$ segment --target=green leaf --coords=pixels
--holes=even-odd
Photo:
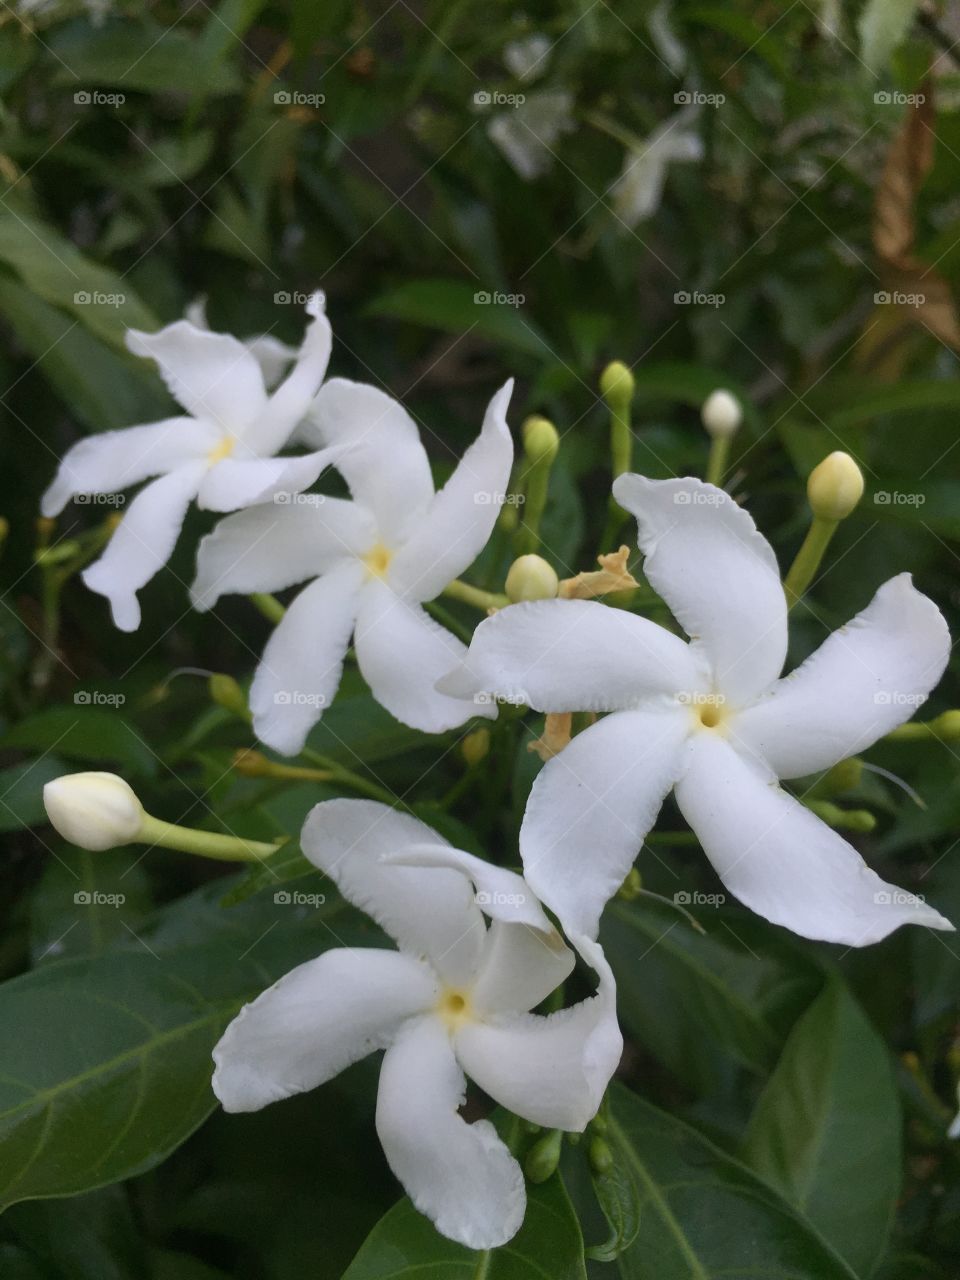
[[[105,85],[149,92],[193,94],[201,88],[208,95],[228,93],[241,87],[238,73],[186,31],[151,23],[113,21],[98,28],[79,22],[60,29],[47,43],[60,65],[50,78],[52,83],[74,89]],[[84,110],[95,110],[95,106],[85,105]]]
[[[744,1148],[745,1161],[803,1211],[855,1270],[870,1274],[882,1256],[900,1186],[902,1116],[887,1049],[840,979],[833,979],[796,1024],[753,1115]]]
[[[471,333],[513,349],[548,359],[553,358],[550,346],[532,320],[524,315],[523,308],[495,301],[496,294],[463,281],[443,279],[422,279],[407,282],[376,298],[366,309],[371,314],[385,316],[461,335]]]
[[[238,1008],[295,964],[322,950],[322,944],[307,931],[289,927],[279,938],[228,940],[161,955],[146,948],[47,965],[0,986],[0,1023],[4,1028],[0,1059],[0,1208],[25,1199],[75,1194],[142,1173],[156,1165],[192,1133],[216,1105],[210,1086],[212,1047]]]
[[[222,899],[222,905],[226,907],[237,905],[264,889],[269,888],[276,892],[290,882],[311,875],[319,877],[319,871],[303,854],[296,839],[292,841],[262,863],[253,865]]]
[[[89,330],[115,346],[123,348],[125,331],[130,328],[155,330],[160,323],[135,294],[128,279],[88,259],[54,229],[29,215],[10,212],[0,215],[0,259],[19,275],[30,290],[41,298],[70,312]]]
[[[57,757],[49,754],[36,759],[23,762],[0,771],[0,832],[6,832],[47,823],[42,797],[43,786],[48,782],[68,771],[68,767]]]
[[[475,1252],[440,1235],[406,1198],[394,1206],[373,1229],[341,1280],[432,1280],[535,1280],[586,1280],[580,1226],[558,1173],[539,1186],[527,1185],[528,1203],[524,1222],[518,1234],[499,1250]]]
[[[62,845],[48,863],[30,901],[30,950],[34,963],[47,962],[69,956],[94,955],[104,950],[117,939],[124,941],[135,936],[137,927],[152,904],[143,849],[114,849],[95,853]]]
[[[750,1170],[720,1150],[689,1126],[641,1100],[621,1085],[612,1086],[611,1131],[618,1136],[640,1190],[643,1225],[635,1243],[617,1260],[623,1280],[728,1280],[732,1277],[755,1277],[764,1280],[856,1280],[856,1276],[802,1216]]]
[[[588,1257],[598,1261],[614,1261],[634,1242],[641,1228],[641,1202],[640,1189],[620,1129],[611,1132],[608,1127],[604,1137],[613,1154],[613,1164],[606,1172],[598,1173],[591,1167],[591,1175],[595,1196],[610,1227],[610,1237],[602,1244],[590,1247],[586,1251]]]
[[[94,696],[81,692],[74,696],[82,701],[72,707],[51,707],[21,721],[0,737],[0,747],[39,751],[55,749],[59,756],[101,764],[109,762],[122,767],[125,773],[148,777],[156,775],[158,760],[137,731],[118,714],[100,707],[85,705],[83,700]]]

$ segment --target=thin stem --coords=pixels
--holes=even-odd
[[[256,608],[268,621],[277,624],[282,620],[287,610],[273,595],[266,593],[252,593],[249,598]]]
[[[804,594],[815,576],[829,544],[838,526],[838,521],[815,515],[806,537],[785,579],[784,586],[789,608],[793,607]]]
[[[730,435],[717,435],[712,437],[706,473],[706,481],[721,488],[728,464],[730,444]]]
[[[484,611],[503,608],[511,603],[505,594],[488,592],[470,585],[456,578],[444,588],[442,594],[473,606]]]
[[[249,862],[260,861],[275,854],[286,839],[271,843],[248,840],[228,835],[185,827],[169,823],[149,815],[145,815],[137,838],[139,842],[180,851],[215,860]]]

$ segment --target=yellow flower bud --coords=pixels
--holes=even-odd
[[[558,575],[549,563],[537,554],[527,554],[515,559],[507,575],[505,585],[505,592],[511,602],[529,601],[553,598],[557,595],[559,587]]]
[[[44,785],[43,800],[50,821],[59,834],[72,843],[91,851],[103,851],[136,840],[142,828],[145,815],[139,799],[127,783],[116,775],[104,772],[83,772],[57,778]]]
[[[531,462],[552,462],[556,455],[559,447],[559,437],[556,427],[547,419],[537,414],[525,419],[522,429],[522,435],[525,453]]]
[[[807,484],[808,501],[815,516],[830,521],[841,521],[852,512],[862,497],[864,489],[864,480],[860,468],[850,455],[842,451],[835,451],[827,456],[810,474]]]
[[[629,403],[633,397],[636,383],[632,372],[622,361],[612,361],[602,372],[599,382],[599,388],[604,399],[608,404],[612,401],[618,405],[623,402]]]
[[[209,677],[208,688],[211,699],[225,709],[244,719],[249,718],[249,711],[246,698],[238,682],[231,676],[221,673],[214,673]]]
[[[490,734],[488,729],[481,728],[466,735],[460,745],[461,753],[468,766],[473,766],[481,762],[489,752],[490,742]]]
[[[701,407],[701,419],[708,434],[714,438],[729,438],[738,430],[742,422],[742,408],[738,399],[725,389],[718,389],[711,393]]]

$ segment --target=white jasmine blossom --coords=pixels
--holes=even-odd
[[[575,131],[576,125],[573,116],[574,97],[566,90],[542,89],[527,95],[523,102],[494,116],[487,125],[487,134],[520,177],[527,181],[533,181],[547,172],[553,162],[553,151],[563,135]]]
[[[459,1113],[468,1077],[509,1110],[537,1124],[580,1132],[595,1114],[623,1047],[616,1020],[614,980],[598,945],[580,939],[585,957],[601,978],[597,995],[546,1017],[529,1012],[569,976],[575,960],[521,877],[454,849],[418,820],[373,802],[338,799],[316,805],[303,828],[302,847],[308,858],[333,879],[346,899],[372,916],[396,942],[399,950],[335,949],[298,967],[241,1010],[214,1050],[213,1088],[227,1111],[251,1111],[320,1085],[372,1051],[384,1049],[375,1122],[388,1162],[414,1203],[447,1236],[474,1249],[497,1248],[513,1236],[523,1221],[526,1196],[521,1168],[488,1120],[467,1123]]]
[[[433,599],[476,558],[489,538],[508,483],[514,450],[505,417],[513,383],[509,381],[490,401],[480,434],[443,488],[435,494],[429,463],[415,423],[398,402],[371,386],[331,378],[317,397],[308,428],[322,444],[351,446],[337,461],[355,500],[325,499],[258,506],[225,519],[201,544],[192,596],[197,609],[209,609],[224,592],[274,591],[315,578],[293,601],[268,643],[251,687],[250,704],[258,737],[280,753],[296,754],[338,688],[344,658],[352,635],[360,670],[377,700],[402,722],[427,732],[442,732],[477,714],[494,718],[496,706],[471,706],[436,692],[435,681],[467,652],[460,641],[423,611],[422,603]]]
[[[61,776],[45,784],[43,790],[43,801],[50,822],[62,837],[83,849],[99,852],[132,842],[138,837],[143,825],[145,814],[141,803],[131,787],[120,777],[112,773],[92,771]]]
[[[128,506],[102,557],[82,573],[85,585],[109,598],[115,625],[130,632],[141,623],[137,593],[169,559],[191,501],[212,511],[230,511],[271,498],[274,493],[299,491],[311,486],[335,455],[328,449],[297,457],[276,458],[309,408],[326,371],[331,345],[330,327],[323,310],[323,295],[315,295],[307,309],[311,318],[291,373],[268,395],[260,362],[244,344],[231,336],[201,329],[184,319],[151,334],[129,330],[126,343],[134,353],[156,361],[166,384],[187,413],[160,422],[101,433],[80,441],[69,450],[41,502],[44,516],[56,516],[74,495],[116,492],[150,479]]]
[[[698,110],[686,108],[664,121],[644,140],[626,151],[621,174],[612,189],[613,210],[625,227],[633,228],[641,221],[653,215],[660,206],[669,164],[680,162],[695,162],[703,159],[704,149],[702,141],[694,128]]]
[[[265,387],[268,391],[274,388],[298,354],[298,348],[283,342],[268,333],[239,339],[260,365]],[[206,297],[201,295],[187,306],[184,318],[200,330],[211,331],[206,312]]]
[[[439,683],[449,695],[497,694],[545,712],[594,711],[613,712],[578,736],[537,776],[519,837],[527,881],[568,932],[596,936],[602,906],[622,883],[671,786],[681,810],[729,891],[757,913],[806,937],[860,945],[880,940],[904,922],[951,930],[953,925],[921,899],[879,879],[850,844],[779,786],[779,781],[813,774],[862,751],[911,716],[939,680],[950,652],[950,635],[938,608],[901,573],[883,585],[865,610],[835,633],[791,675],[778,680],[787,650],[787,607],[775,556],[748,514],[721,490],[694,479],[655,481],[629,473],[614,482],[615,499],[637,517],[645,575],[691,638],[689,643],[648,620],[590,601],[542,601],[511,606],[478,626],[465,663]]]

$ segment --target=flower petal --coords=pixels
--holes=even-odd
[[[510,605],[478,625],[463,664],[440,679],[438,689],[451,696],[479,698],[481,707],[489,697],[524,703],[541,712],[618,710],[634,706],[645,697],[705,689],[705,674],[692,655],[690,645],[648,620],[597,602],[577,600],[548,600]]]
[[[152,424],[99,433],[81,440],[74,444],[61,461],[56,477],[43,495],[40,508],[45,517],[57,516],[73,495],[119,492],[148,478],[165,473],[186,463],[203,458],[216,445],[218,434],[210,425],[185,417],[176,417]]]
[[[493,705],[476,706],[462,699],[449,697],[437,691],[435,685],[440,676],[463,659],[467,649],[457,638],[427,615],[419,605],[406,602],[380,580],[373,580],[368,584],[357,621],[355,644],[357,660],[362,674],[377,701],[401,722],[426,733],[439,733],[462,724],[474,714],[495,719],[498,709]]]
[[[355,446],[337,464],[356,500],[370,509],[378,522],[384,541],[395,547],[415,527],[435,495],[430,468],[415,422],[397,401],[373,386],[335,378],[323,384],[301,434],[315,445],[347,443]]]
[[[465,1081],[444,1028],[437,1018],[425,1017],[405,1025],[383,1058],[377,1105],[377,1130],[389,1165],[419,1211],[429,1218],[442,1234],[474,1250],[497,1248],[513,1237],[524,1219],[526,1196],[522,1169],[486,1119],[468,1125],[457,1112],[465,1097]]]
[[[689,746],[685,772],[676,789],[677,802],[725,886],[748,908],[804,937],[861,946],[878,941],[906,922],[949,931],[954,926],[919,898],[883,881],[844,839],[791,796],[715,732],[696,733]]]
[[[508,485],[513,458],[513,445],[506,419],[506,413],[513,387],[512,378],[493,397],[486,412],[480,435],[466,452],[447,483],[436,495],[390,564],[386,580],[399,592],[414,601],[430,601],[474,561],[489,539]]]
[[[201,508],[219,512],[230,512],[260,503],[289,500],[314,484],[322,472],[339,457],[340,449],[325,449],[297,457],[240,459],[226,458],[212,466],[201,485],[198,504]]]
[[[136,355],[155,360],[170,392],[194,417],[216,425],[224,435],[240,432],[263,411],[267,399],[259,364],[245,345],[232,336],[198,328],[186,320],[179,320],[151,334],[131,329],[126,334],[127,347]]]
[[[645,554],[644,574],[710,662],[718,690],[735,706],[742,705],[767,688],[780,675],[787,648],[787,607],[775,555],[747,512],[720,489],[691,478],[657,481],[626,473],[613,482],[615,499],[638,519],[639,546]]]
[[[249,701],[255,733],[260,740],[282,754],[291,755],[301,751],[308,734],[335,696],[356,616],[364,575],[363,566],[355,561],[339,561],[295,598],[269,639],[253,680]]]
[[[733,728],[734,745],[762,758],[779,778],[792,778],[819,771],[862,751],[910,717],[940,679],[949,657],[950,637],[946,623],[935,603],[914,588],[909,574],[901,574],[882,585],[866,609],[830,636],[794,673],[776,683],[768,695],[739,715]]]
[[[193,463],[181,467],[148,484],[129,505],[101,557],[83,572],[82,577],[87,587],[109,598],[114,624],[122,631],[135,631],[140,624],[141,614],[136,594],[170,558],[189,505],[196,493],[206,469],[206,463]]]
[[[300,843],[306,857],[333,879],[346,899],[374,918],[405,952],[427,959],[448,984],[456,986],[472,981],[485,937],[484,921],[468,878],[457,869],[390,865],[383,858],[416,845],[443,843],[437,833],[417,819],[373,801],[338,799],[316,804],[306,819]]]
[[[227,1028],[212,1053],[216,1066],[211,1087],[227,1112],[255,1111],[275,1101],[315,1088],[370,1053],[388,1046],[403,1021],[430,1008],[437,999],[437,985],[428,967],[412,957],[386,950],[335,949],[296,967],[241,1010]]]
[[[213,607],[222,594],[277,591],[324,572],[337,561],[362,556],[377,533],[367,512],[353,502],[316,495],[294,495],[290,504],[276,502],[255,506],[219,521],[212,532],[201,540],[198,552],[196,578],[190,590],[194,607],[202,612]]]
[[[525,878],[542,902],[555,912],[568,936],[583,934],[595,939],[602,909],[623,882],[680,769],[682,745],[689,731],[689,714],[683,707],[616,712],[578,734],[564,750],[545,765],[533,785],[520,833],[520,845]]]
[[[308,325],[293,368],[271,396],[262,411],[243,434],[244,444],[266,457],[273,454],[284,446],[307,413],[326,373],[332,346],[331,326],[325,314],[323,294],[314,294],[306,308],[312,319]],[[259,354],[248,344],[255,357]]]
[[[616,1016],[614,978],[599,946],[582,939],[588,949],[586,955],[601,976],[599,994],[571,1007],[546,1016],[523,1013],[505,1015],[499,1018],[465,1023],[455,1034],[454,1050],[467,1075],[510,1111],[534,1123],[580,1133],[597,1112],[607,1086],[619,1062],[623,1043]]]

